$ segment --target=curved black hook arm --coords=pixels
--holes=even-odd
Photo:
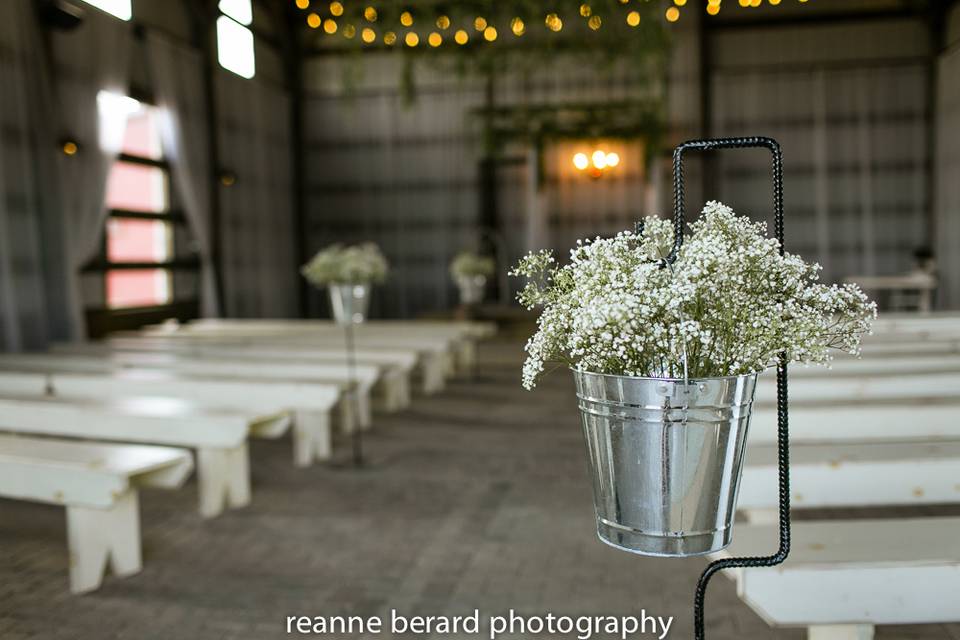
[[[789,435],[788,431],[787,388],[787,363],[786,354],[780,354],[777,372],[779,489],[779,547],[776,553],[768,556],[736,557],[717,560],[710,563],[699,578],[694,601],[694,627],[696,640],[704,640],[704,609],[706,590],[712,576],[722,570],[732,568],[774,566],[783,562],[789,554],[790,542]],[[774,139],[766,137],[739,137],[687,141],[675,148],[673,156],[674,216],[674,244],[669,255],[664,260],[665,264],[674,262],[682,245],[685,220],[683,162],[684,153],[689,150],[707,151],[721,149],[765,148],[770,151],[773,159],[772,167],[774,211],[774,232],[779,244],[780,255],[784,254],[784,228],[782,154],[780,146]]]

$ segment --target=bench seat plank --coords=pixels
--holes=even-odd
[[[737,582],[739,596],[771,626],[801,626],[877,624],[919,624],[957,621],[960,612],[960,517],[808,522],[794,523],[791,556],[780,567],[737,569],[728,572]],[[712,557],[721,558],[762,553],[776,546],[777,530],[775,525],[737,525],[732,545]]]
[[[142,569],[142,555],[137,487],[146,486],[174,489],[182,486],[194,466],[189,451],[166,447],[123,445],[16,436],[0,434],[0,496],[66,506],[67,535],[70,558],[70,586],[73,593],[84,593],[100,587],[108,565],[117,576],[133,575]]]

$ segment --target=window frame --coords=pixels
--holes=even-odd
[[[164,158],[156,159],[121,152],[113,161],[159,169],[163,172],[167,193],[167,206],[164,211],[155,212],[108,208],[97,255],[81,268],[81,274],[97,274],[101,280],[103,295],[101,305],[86,307],[89,337],[100,337],[111,331],[132,328],[171,317],[187,320],[197,317],[199,313],[198,295],[191,298],[177,298],[176,283],[177,272],[190,272],[199,286],[201,262],[199,255],[177,256],[177,232],[189,229],[188,221],[182,208],[175,206],[172,197],[174,191],[173,178],[169,161]],[[108,257],[108,235],[107,226],[111,220],[149,220],[167,223],[171,229],[171,259],[163,261],[136,262],[130,261],[111,261]],[[163,304],[116,307],[111,307],[107,297],[107,279],[111,271],[148,270],[154,269],[166,271],[170,281],[169,300]],[[149,107],[156,107],[153,97],[144,91],[130,90],[129,95]]]

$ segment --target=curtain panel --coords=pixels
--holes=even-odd
[[[206,317],[217,317],[220,308],[211,251],[211,227],[212,185],[205,117],[206,111],[203,84],[203,58],[197,51],[183,47],[162,35],[151,32],[147,38],[149,67],[158,106],[161,110],[161,140],[165,157],[169,160],[175,187],[182,203],[201,258],[201,312]]]

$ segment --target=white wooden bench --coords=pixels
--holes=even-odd
[[[807,628],[809,640],[871,640],[874,625],[946,623],[960,621],[960,517],[934,518],[797,522],[793,524],[791,553],[785,563],[779,566],[727,570],[727,574],[735,580],[739,597],[770,625],[776,627],[802,626]],[[711,559],[762,554],[775,549],[778,533],[775,525],[737,525],[731,547],[714,555]]]
[[[34,367],[24,363],[17,369],[7,369],[11,362],[0,356],[0,394],[54,396],[65,398],[95,398],[137,396],[170,397],[188,401],[205,410],[240,409],[256,416],[255,422],[293,420],[294,463],[300,466],[309,466],[315,459],[328,460],[332,455],[331,410],[340,403],[342,418],[349,430],[354,422],[349,402],[341,401],[341,391],[337,386],[266,381],[221,380],[185,377],[166,371],[157,370],[83,371],[62,371],[52,366],[49,359],[33,358]]]
[[[898,399],[887,401],[877,399],[865,404],[854,403],[790,404],[789,419],[791,442],[890,442],[952,440],[960,440],[960,399],[941,398],[937,399]],[[775,406],[754,406],[748,437],[750,444],[776,442],[777,417]]]
[[[203,516],[212,517],[221,513],[225,505],[236,509],[250,503],[250,478],[247,436],[280,437],[289,427],[289,422],[259,421],[250,412],[202,410],[192,403],[171,398],[143,397],[73,400],[25,397],[0,397],[0,431],[102,440],[168,445],[197,449],[196,457],[200,511]]]
[[[365,429],[372,425],[371,391],[379,377],[379,370],[373,367],[358,367],[355,377],[359,410],[358,416],[349,399],[349,379],[345,367],[324,365],[318,366],[289,364],[240,359],[211,359],[173,353],[107,352],[100,356],[56,353],[44,354],[20,354],[0,355],[0,369],[39,371],[50,373],[58,371],[84,373],[104,373],[122,370],[135,370],[165,372],[185,380],[243,384],[267,383],[277,389],[281,383],[301,387],[284,402],[289,406],[294,404],[289,398],[307,398],[307,394],[317,394],[319,400],[325,400],[332,387],[337,387],[341,424],[345,432],[351,432],[356,424]]]
[[[795,508],[823,508],[865,506],[949,504],[960,503],[960,440],[937,442],[850,442],[814,443],[794,442],[791,446],[791,505]],[[778,495],[777,448],[775,444],[752,444],[748,447],[737,502],[738,510],[744,513],[751,523],[773,523],[777,521]]]
[[[886,401],[894,399],[904,399],[950,397],[960,398],[960,372],[921,373],[905,371],[903,375],[874,375],[798,377],[789,381],[789,396],[792,407],[802,403]],[[758,383],[754,402],[760,405],[776,404],[776,378],[763,375]]]
[[[97,589],[101,584],[108,564],[117,576],[128,576],[139,572],[142,567],[138,494],[139,487],[179,488],[194,468],[189,451],[166,447],[121,445],[14,436],[0,433],[0,494],[4,497],[65,506],[69,554],[70,589],[77,594]]]

